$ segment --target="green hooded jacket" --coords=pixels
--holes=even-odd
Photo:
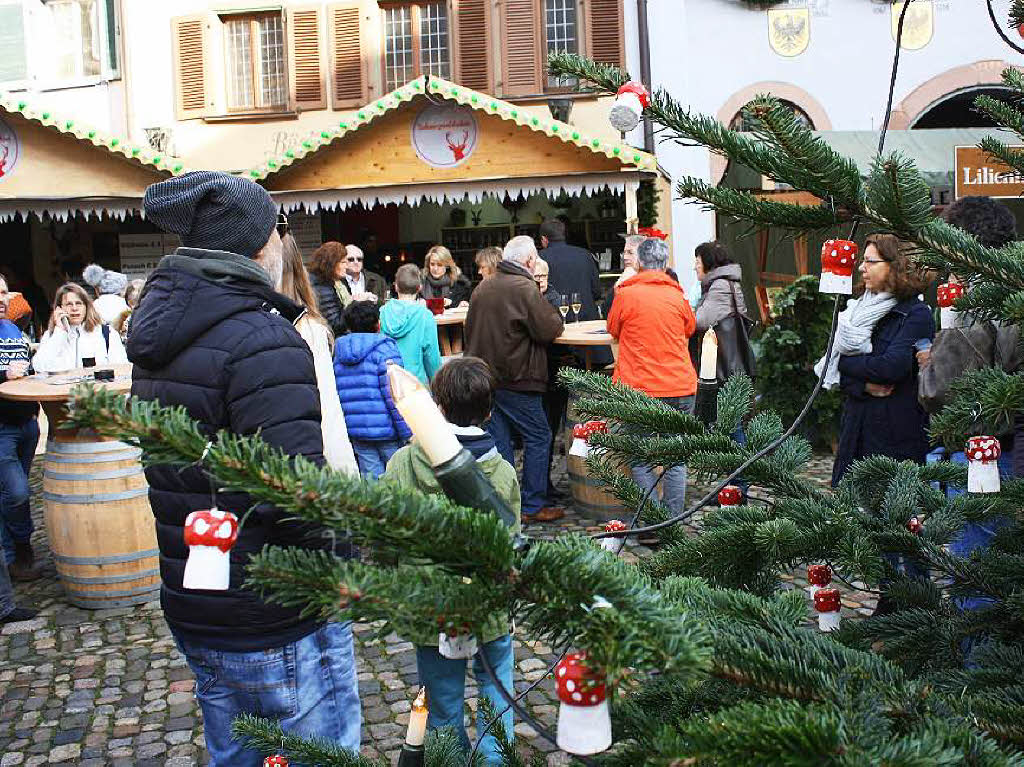
[[[388,463],[384,476],[404,486],[416,488],[427,494],[438,494],[442,492],[427,458],[417,442],[413,441],[396,452]],[[521,525],[521,500],[519,483],[514,468],[495,451],[477,459],[479,465],[500,496],[515,513],[516,523],[512,533],[519,533]],[[478,640],[482,643],[487,643],[509,634],[509,619],[507,614],[496,614],[485,623]],[[404,638],[418,645],[437,646],[438,634],[410,636]],[[455,427],[458,432],[481,431],[476,427]]]

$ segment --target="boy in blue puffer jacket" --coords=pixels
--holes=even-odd
[[[402,365],[402,357],[394,340],[380,332],[379,311],[375,302],[359,301],[349,304],[343,317],[350,333],[337,339],[334,355],[334,368],[337,390],[343,407],[347,429],[362,476],[377,478],[384,472],[388,460],[411,437],[411,432],[398,412],[391,395],[387,377],[387,362]]]
[[[414,264],[405,264],[398,269],[395,278],[395,285],[399,300],[387,302],[380,311],[381,331],[395,340],[404,361],[403,366],[427,386],[441,366],[441,358],[438,341],[437,323],[431,311],[417,301],[421,280],[420,269]]]

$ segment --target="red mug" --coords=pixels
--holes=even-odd
[[[439,297],[437,298],[427,298],[425,299],[427,307],[434,315],[439,315],[443,313],[445,308],[444,305],[444,297]]]

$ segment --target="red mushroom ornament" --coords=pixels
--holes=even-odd
[[[600,538],[600,542],[603,549],[617,554],[623,539],[615,537]],[[621,532],[628,529],[627,525],[620,520],[615,519],[605,523],[604,528],[604,532]]]
[[[188,516],[185,523],[184,542],[190,549],[184,572],[183,585],[186,589],[228,590],[230,578],[230,551],[237,539],[239,527],[238,518],[232,513],[213,508],[214,509],[193,511]]]
[[[718,500],[720,507],[734,507],[740,505],[742,498],[742,491],[738,486],[732,485],[727,485],[720,490],[718,494]]]
[[[570,448],[569,455],[585,458],[589,455],[590,449],[590,437],[594,434],[607,432],[607,423],[604,421],[588,421],[588,422],[576,424],[573,428],[573,442]]]
[[[846,240],[828,240],[823,244],[821,254],[821,277],[818,290],[823,293],[847,295],[852,295],[853,274],[858,254],[858,246],[854,242]]]
[[[965,294],[963,285],[954,281],[938,285],[937,290],[937,303],[940,309],[940,329],[956,328],[958,312],[954,307],[955,302]]]
[[[819,630],[824,631],[831,631],[839,628],[841,602],[840,601],[840,592],[835,588],[821,588],[814,594],[814,605],[818,614]]]
[[[973,436],[966,442],[965,453],[969,461],[968,468],[968,492],[977,493],[998,493],[1000,489],[1000,480],[998,462],[1001,452],[1001,448],[998,438],[991,436]]]
[[[556,666],[555,675],[558,696],[560,701],[556,741],[559,748],[569,753],[580,755],[590,755],[606,750],[612,743],[611,723],[604,682],[586,664],[586,656],[582,653],[570,653]]]
[[[643,110],[650,104],[650,95],[642,83],[631,81],[626,83],[618,89],[615,100],[609,114],[609,121],[616,130],[623,133],[633,130],[639,123]]]
[[[814,564],[807,567],[807,579],[811,587],[810,591],[812,599],[820,588],[828,587],[832,579],[832,572],[830,567],[825,564]]]
[[[923,530],[923,525],[917,516],[913,516],[907,523],[906,528],[907,526],[908,531],[915,535],[920,535]]]
[[[265,757],[263,763],[263,767],[289,767],[289,763],[286,757],[279,755]]]

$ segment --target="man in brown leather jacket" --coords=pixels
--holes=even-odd
[[[532,274],[538,255],[532,237],[518,236],[509,241],[493,278],[482,282],[474,292],[465,323],[466,355],[483,358],[491,367],[498,381],[493,411],[487,428],[494,438],[503,458],[515,466],[512,439],[513,430],[521,436],[524,446],[522,492],[522,516],[524,521],[552,521],[564,515],[563,509],[548,506],[547,489],[551,434],[543,406],[543,396],[548,383],[547,348],[563,331],[563,323],[558,311],[538,291]]]

